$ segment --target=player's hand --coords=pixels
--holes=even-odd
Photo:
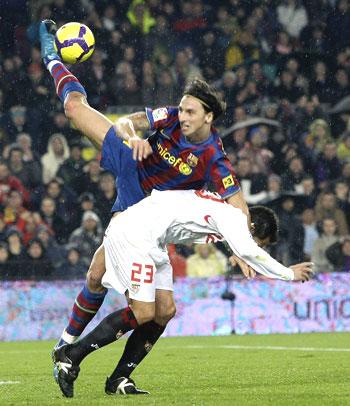
[[[142,139],[136,135],[137,136],[129,138],[128,143],[130,147],[133,151],[133,159],[141,161],[141,160],[146,158],[152,153],[152,149],[148,141],[143,139]]]
[[[141,138],[137,135],[132,121],[126,117],[122,117],[116,121],[114,126],[116,131],[116,135],[127,141],[130,147],[133,151],[133,159],[141,161],[141,160],[146,158],[152,153],[152,149],[148,141]]]
[[[312,268],[313,264],[312,262],[304,262],[302,263],[301,263],[290,266],[290,269],[292,269],[294,273],[294,280],[297,281],[303,281],[301,282],[309,281],[311,277],[312,277],[314,273]]]
[[[229,261],[232,266],[234,266],[238,265],[242,272],[244,276],[248,279],[253,279],[256,275],[256,273],[253,268],[252,268],[244,261],[240,258],[234,255],[233,254],[230,258],[229,256]]]

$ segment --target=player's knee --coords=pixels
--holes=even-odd
[[[176,312],[176,307],[174,302],[172,302],[172,303],[165,307],[162,307],[161,311],[158,311],[156,312],[155,321],[159,324],[164,326],[175,316]]]
[[[102,285],[102,278],[105,271],[104,267],[98,266],[91,264],[87,274],[87,285],[89,289],[93,292],[100,292],[105,290],[105,289]]]
[[[71,120],[77,115],[82,104],[83,100],[83,95],[76,92],[74,92],[78,94],[74,94],[72,91],[67,97],[64,103],[64,108],[66,117]]]

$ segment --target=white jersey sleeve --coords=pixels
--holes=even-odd
[[[284,266],[274,259],[265,251],[257,245],[249,231],[247,223],[247,217],[239,210],[226,204],[222,209],[217,211],[211,220],[216,223],[217,230],[222,235],[229,245],[235,255],[242,259],[257,272],[270,278],[286,280],[294,280],[294,274],[293,270]]]

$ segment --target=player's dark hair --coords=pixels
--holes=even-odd
[[[219,94],[215,88],[211,86],[206,82],[200,79],[196,78],[193,81],[189,82],[186,86],[183,94],[186,95],[192,96],[200,100],[206,112],[213,112],[214,120],[224,113],[226,109],[226,104],[221,98]]]
[[[254,225],[253,236],[261,239],[270,238],[270,243],[273,243],[277,241],[278,231],[278,220],[276,215],[274,211],[267,207],[257,205],[249,208],[251,218],[251,222],[255,224]]]

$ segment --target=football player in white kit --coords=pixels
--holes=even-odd
[[[248,228],[246,215],[240,210],[226,203],[219,195],[204,191],[154,191],[149,196],[112,219],[106,231],[104,241],[106,269],[102,282],[105,287],[114,289],[128,297],[129,307],[110,314],[91,332],[78,342],[61,347],[55,351],[54,357],[59,369],[58,381],[63,395],[69,397],[73,397],[73,384],[79,373],[79,364],[91,352],[116,340],[128,331],[157,317],[157,310],[155,304],[155,290],[173,291],[173,275],[167,251],[167,243],[207,243],[225,240],[237,258],[246,262],[252,270],[268,277],[291,281],[308,281],[312,273],[311,264],[307,263],[288,268],[278,262],[259,246],[252,236]],[[108,394],[127,393],[128,385],[134,385],[130,377],[119,377],[115,380],[113,374],[107,380],[105,390]],[[148,393],[146,390],[139,393]]]

